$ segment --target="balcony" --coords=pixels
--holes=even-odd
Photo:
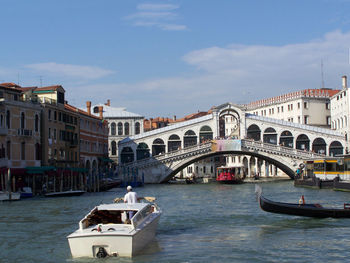
[[[21,136],[29,137],[32,136],[32,132],[33,132],[32,130],[24,129],[18,129],[18,135]]]

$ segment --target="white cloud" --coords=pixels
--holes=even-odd
[[[137,9],[140,10],[150,10],[165,11],[178,9],[179,7],[178,5],[168,4],[139,4],[138,6],[137,4]]]
[[[60,64],[53,62],[46,63],[41,63],[25,65],[24,67],[39,73],[51,74],[49,75],[58,76],[75,78],[88,79],[96,79],[101,78],[114,73],[113,71],[91,66],[74,65],[68,64]]]
[[[133,26],[156,27],[162,30],[169,31],[182,31],[187,29],[187,25],[178,24],[176,21],[180,19],[178,14],[174,10],[178,9],[180,6],[169,4],[141,4],[137,6],[137,12],[128,16],[124,17],[125,20],[130,21]]]
[[[238,45],[234,44],[226,47],[212,47],[196,50],[184,55],[183,60],[198,70],[190,75],[150,80],[143,82],[105,85],[83,86],[74,89],[72,96],[78,96],[83,90],[98,101],[106,101],[106,94],[117,94],[109,96],[114,106],[125,106],[131,111],[149,116],[171,116],[175,114],[180,116],[201,110],[208,110],[211,106],[229,102],[240,104],[304,89],[310,89],[321,88],[322,81],[321,74],[321,59],[324,66],[324,80],[326,88],[341,88],[341,76],[348,74],[350,69],[349,60],[350,32],[344,33],[340,31],[335,31],[325,35],[319,39],[312,40],[308,42],[277,46],[249,45]]]

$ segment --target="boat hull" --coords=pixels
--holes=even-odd
[[[75,190],[77,191],[69,191],[57,192],[47,193],[46,192],[45,197],[58,197],[75,196],[79,196],[85,193],[85,191]]]
[[[13,201],[20,200],[20,193],[16,192],[12,192],[11,194],[11,198],[10,199],[10,194],[7,192],[0,192],[0,201]]]
[[[267,199],[260,195],[259,200],[261,209],[267,212],[292,215],[309,217],[324,218],[330,217],[335,218],[350,218],[350,209],[340,209],[324,208],[317,204],[307,204],[301,205],[297,204],[285,203],[275,202]]]
[[[98,250],[102,247],[106,251],[109,256],[132,257],[136,255],[154,239],[160,215],[158,215],[149,223],[142,228],[135,231],[133,231],[129,234],[118,234],[99,232],[95,232],[90,235],[77,235],[74,233],[68,236],[68,240],[71,252],[73,258],[86,257],[97,257]]]

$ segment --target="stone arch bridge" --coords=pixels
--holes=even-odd
[[[179,123],[126,138],[118,144],[120,172],[126,168],[137,171],[144,175],[145,183],[158,183],[165,182],[178,172],[190,164],[199,160],[213,156],[228,154],[236,154],[250,156],[249,160],[244,160],[248,165],[248,170],[256,169],[258,160],[264,160],[267,165],[273,165],[292,177],[299,164],[309,158],[331,156],[344,153],[345,143],[345,138],[339,133],[329,129],[321,128],[253,115],[246,112],[244,108],[230,103],[226,103],[217,107],[209,115]]]

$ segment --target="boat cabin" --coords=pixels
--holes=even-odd
[[[146,217],[154,211],[155,211],[155,205],[147,203],[143,203],[129,204],[119,203],[121,204],[106,204],[100,205],[96,207],[86,216],[79,222],[79,229],[82,230],[94,226],[101,224],[127,224],[132,225],[135,227],[142,222],[145,217]],[[134,212],[134,216],[129,221],[125,214],[131,211]]]

